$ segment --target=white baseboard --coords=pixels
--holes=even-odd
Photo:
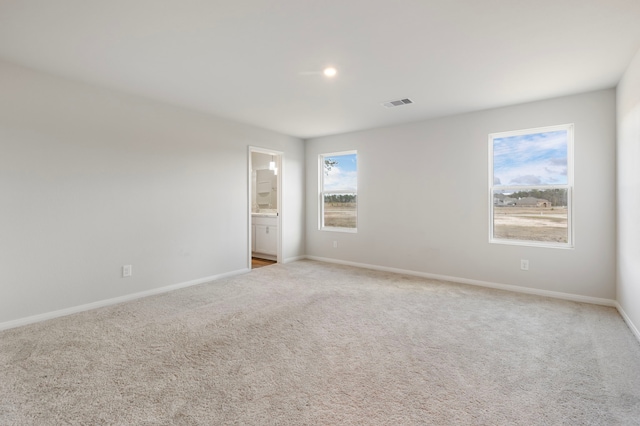
[[[229,277],[249,272],[251,270],[246,268],[239,270],[230,272],[201,278],[185,282],[118,297],[99,301],[73,307],[40,314],[6,322],[0,324],[0,331],[30,324],[73,314],[129,301],[149,296],[163,293]]]
[[[285,259],[283,263],[288,263],[300,260],[306,259],[395,273],[454,282],[496,289],[542,296],[572,301],[615,307],[618,311],[636,338],[640,341],[640,332],[618,302],[614,300],[536,289],[449,276],[375,265],[314,256],[297,256]],[[163,293],[249,272],[248,267],[236,271],[205,277],[194,280],[100,301],[5,322],[0,324],[0,331],[47,320],[129,301],[149,296]]]
[[[428,273],[381,266],[340,260],[313,256],[306,256],[307,259],[358,267],[362,268],[402,274],[465,284],[495,289],[515,292],[535,295],[573,301],[613,307],[618,306],[615,300],[578,295],[552,291],[516,286],[469,279]]]
[[[529,294],[585,303],[607,306],[616,308],[635,337],[640,343],[640,331],[625,312],[620,304],[615,300],[578,295],[537,289],[495,283],[449,276],[440,275],[421,272],[381,266],[313,256],[306,256],[307,259],[331,263],[339,264],[408,275],[441,280],[484,287]]]
[[[635,326],[631,319],[626,313],[622,307],[617,301],[616,303],[616,307],[618,311],[623,318],[627,325],[635,336],[640,343],[640,333],[639,329]]]

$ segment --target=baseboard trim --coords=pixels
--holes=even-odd
[[[375,265],[315,256],[298,256],[285,259],[283,263],[288,263],[305,259],[395,273],[453,282],[489,288],[554,298],[578,302],[614,307],[616,308],[636,338],[640,341],[640,332],[619,303],[614,300],[536,289],[449,276]],[[68,308],[0,323],[0,331],[86,311],[130,301],[149,296],[168,292],[249,272],[247,268],[226,273],[214,275],[145,291]]]
[[[249,272],[251,269],[246,268],[238,270],[210,276],[162,287],[140,292],[72,307],[18,319],[2,323],[0,323],[0,331],[18,327],[60,317],[99,308],[130,301],[149,296],[164,293],[229,277]]]
[[[415,271],[375,265],[341,260],[314,256],[306,256],[307,259],[350,266],[395,273],[453,282],[495,289],[515,292],[566,300],[612,307],[616,307],[617,303],[615,300],[585,296],[567,293],[557,292],[517,286],[456,277]]]
[[[640,331],[635,325],[619,303],[620,302],[616,302],[616,307],[618,311],[631,331],[640,343]]]

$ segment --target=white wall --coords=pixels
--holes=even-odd
[[[311,256],[487,282],[610,300],[615,298],[615,91],[606,90],[596,92],[409,124],[308,140],[306,144],[307,186],[307,254]],[[575,122],[575,249],[554,249],[488,244],[489,213],[487,150],[489,133],[538,127]],[[357,234],[318,231],[318,155],[323,153],[358,149],[359,224]],[[530,271],[520,271],[520,259],[530,259]],[[399,108],[388,113],[403,114]],[[338,248],[332,248],[332,241],[338,241]]]
[[[617,122],[618,128],[617,162],[618,236],[617,294],[618,301],[637,335],[640,328],[640,49],[632,61],[617,88]]]
[[[284,231],[284,259],[304,255],[304,207],[303,196],[304,144],[298,139],[137,97],[74,82],[0,62],[0,229],[0,324],[32,316],[245,269],[248,255],[247,157],[249,144],[284,152]],[[133,264],[133,277],[121,279],[121,265]]]

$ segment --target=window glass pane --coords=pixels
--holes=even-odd
[[[548,185],[568,185],[568,130],[551,131],[509,136],[493,139],[493,186],[525,186]]]
[[[355,230],[357,226],[357,155],[354,151],[349,153],[324,155],[320,158],[323,169],[322,176],[322,204],[321,208],[322,226],[329,228],[342,228]]]
[[[333,191],[337,190],[342,191],[357,192],[357,154],[325,156],[323,157],[324,161],[323,191]]]
[[[529,189],[513,192],[498,190],[493,190],[493,237],[499,239],[567,243],[568,239],[568,189]]]
[[[324,194],[324,226],[328,227],[357,228],[357,197],[355,193],[345,193],[343,194]]]

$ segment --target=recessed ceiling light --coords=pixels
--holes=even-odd
[[[328,77],[333,77],[337,74],[337,70],[335,68],[331,67],[328,67],[323,70],[324,75]]]

